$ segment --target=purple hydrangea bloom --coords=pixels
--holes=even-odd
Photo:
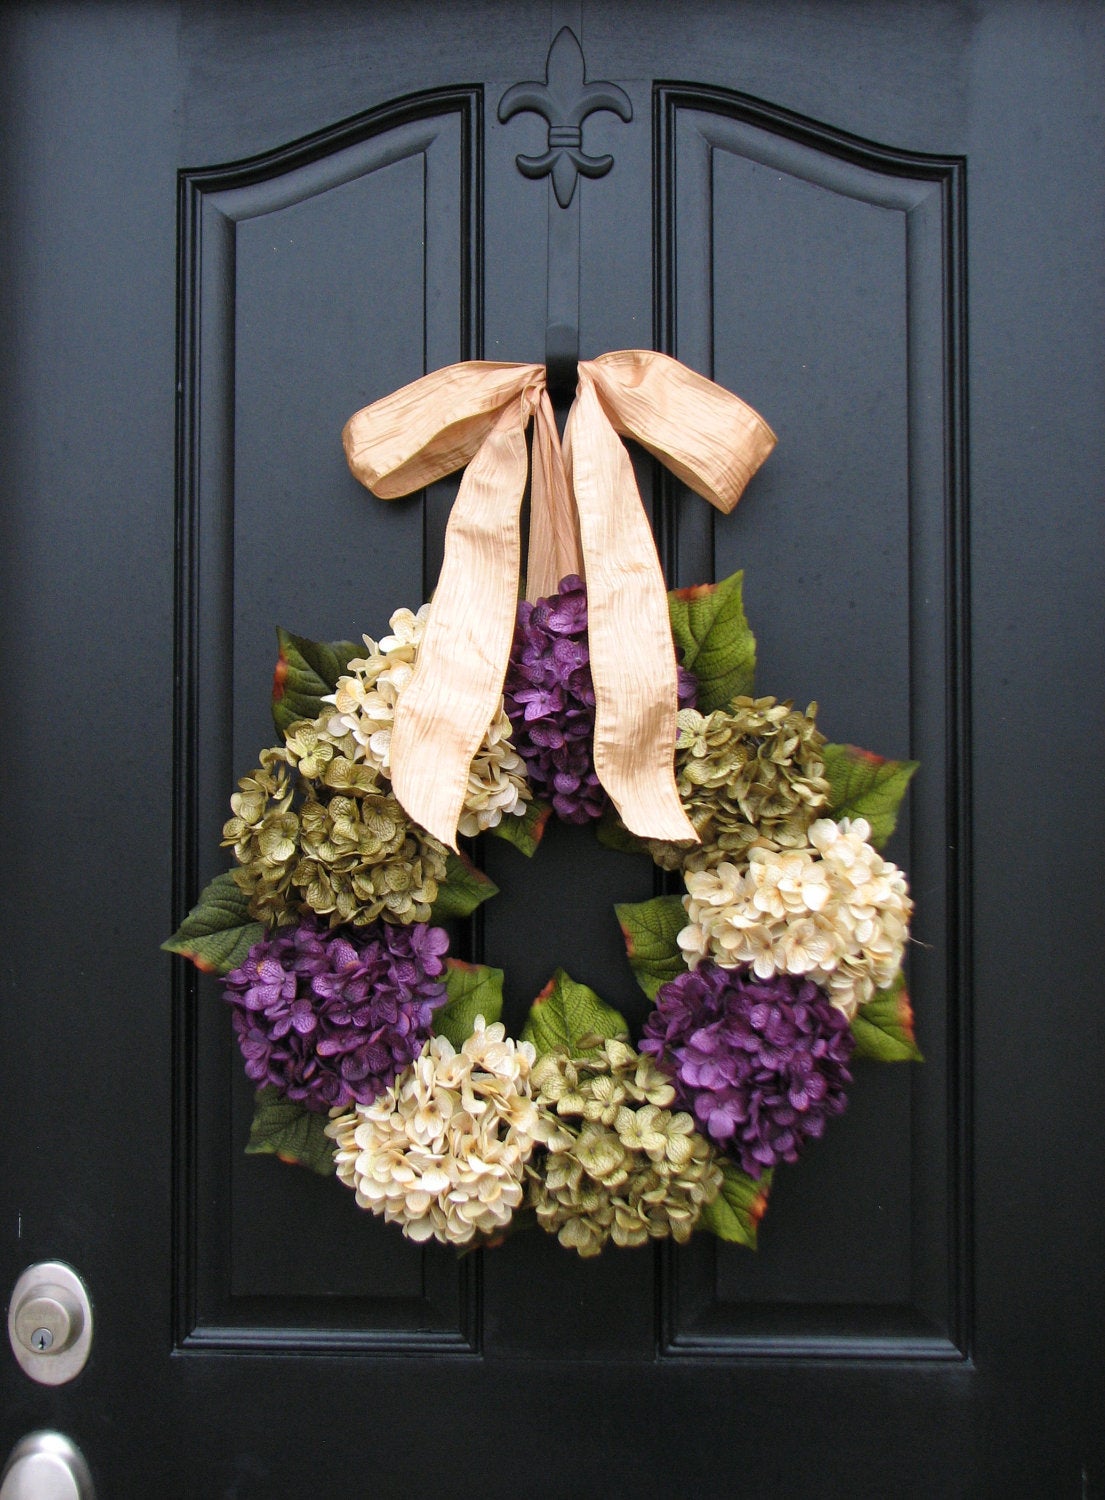
[[[592,753],[595,701],[587,640],[587,601],[584,583],[576,574],[561,579],[556,597],[519,603],[514,641],[504,688],[505,707],[512,725],[512,738],[527,767],[527,777],[537,794],[550,798],[555,812],[564,821],[580,824],[600,818],[608,800],[595,772]],[[679,667],[679,708],[694,706],[696,682],[691,673]]]
[[[660,987],[639,1051],[652,1054],[671,1075],[682,1103],[719,1148],[735,1158],[745,1172],[756,1179],[780,1161],[795,1162],[804,1139],[821,1137],[829,1117],[844,1112],[854,1038],[845,1015],[830,1004],[824,992],[806,977],[782,974],[759,980],[750,968],[728,969],[706,962]]]
[[[444,929],[423,924],[400,926],[378,922],[360,930],[329,930],[310,918],[291,928],[280,929],[253,946],[245,962],[225,977],[225,998],[234,1006],[234,1025],[249,1077],[259,1085],[274,1085],[284,1096],[320,1113],[334,1106],[371,1103],[420,1052],[430,1033],[432,1013],[447,999],[441,977],[449,939]]]

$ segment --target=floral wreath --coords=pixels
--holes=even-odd
[[[912,906],[903,873],[880,854],[915,766],[823,740],[815,713],[754,692],[755,641],[743,612],[741,575],[665,596],[675,686],[670,771],[684,826],[664,824],[681,837],[649,836],[627,818],[600,773],[596,717],[602,710],[590,591],[574,571],[541,596],[518,601],[498,701],[466,766],[455,836],[428,831],[397,793],[403,715],[432,649],[436,605],[395,611],[384,638],[320,644],[280,630],[272,710],[281,739],[238,784],[222,839],[236,865],[213,881],[165,948],[222,977],[247,1075],[258,1088],[248,1150],[303,1164],[353,1188],[357,1205],[398,1224],[407,1238],[474,1248],[534,1223],[583,1256],[669,1237],[682,1244],[698,1229],[753,1248],[775,1166],[793,1162],[845,1107],[853,1059],[919,1060],[901,966]],[[630,967],[653,1006],[635,1042],[624,1016],[560,969],[535,1000],[518,1040],[505,1034],[502,970],[447,956],[457,923],[498,891],[476,862],[481,839],[498,836],[533,857],[550,817],[593,828],[603,845],[649,857],[683,883],[684,892],[616,906]]]

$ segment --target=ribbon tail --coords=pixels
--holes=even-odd
[[[535,414],[531,492],[530,527],[526,582],[526,598],[531,602],[555,595],[561,578],[582,572],[578,531],[552,406],[546,392],[542,389]]]
[[[596,772],[628,829],[641,837],[700,842],[680,802],[674,774],[677,704],[677,671],[664,582],[650,526],[641,502],[629,456],[606,417],[590,379],[581,371],[581,389],[569,418],[567,441],[586,573],[590,659],[596,699],[594,758]]]
[[[392,783],[395,795],[410,817],[450,848],[456,849],[457,828],[466,794],[471,763],[499,706],[514,631],[520,552],[519,512],[528,467],[524,427],[529,411],[520,397],[506,407],[465,472],[447,527],[444,559],[412,678],[397,701],[391,744]]]

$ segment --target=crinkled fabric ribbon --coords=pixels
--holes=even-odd
[[[473,758],[499,706],[514,631],[520,560],[520,509],[529,467],[525,432],[531,418],[535,421],[527,598],[550,597],[562,577],[581,572],[587,587],[589,651],[596,699],[595,770],[628,829],[642,837],[697,841],[673,780],[678,677],[662,571],[622,435],[632,437],[715,507],[728,513],[776,442],[769,426],[738,397],[665,355],[626,349],[578,364],[579,384],[561,448],[542,366],[470,361],[435,371],[353,415],[342,436],[353,475],[383,500],[405,495],[467,465],[447,526],[444,559],[413,676],[397,703],[391,743],[392,789],[409,816],[453,849]]]

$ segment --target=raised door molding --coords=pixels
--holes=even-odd
[[[702,1237],[664,1259],[656,1336],[663,1355],[964,1360],[971,1348],[969,890],[968,702],[965,451],[965,162],[887,149],[740,94],[679,83],[654,89],[656,345],[742,393],[777,427],[780,445],[733,520],[722,525],[667,480],[665,535],[669,567],[680,585],[746,567],[749,617],[761,630],[760,690],[804,702],[817,693],[826,734],[922,762],[890,854],[908,870],[918,903],[909,974],[926,1062],[919,1068],[858,1069],[850,1111],[801,1164],[801,1202],[788,1212],[790,1178],[779,1172],[764,1230],[771,1252],[757,1257]]]
[[[449,496],[430,494],[396,503],[385,528],[345,466],[339,434],[351,411],[428,370],[478,353],[482,96],[478,89],[457,89],[407,98],[253,160],[186,171],[180,175],[177,707],[174,763],[177,909],[185,909],[219,868],[220,825],[229,790],[274,736],[266,696],[275,655],[275,624],[324,640],[346,636],[371,596],[420,599],[433,563],[425,545]],[[479,1262],[433,1248],[420,1252],[382,1224],[356,1212],[331,1182],[242,1155],[250,1108],[214,984],[179,965],[176,995],[176,1344],[183,1349],[474,1352],[478,1349]]]

